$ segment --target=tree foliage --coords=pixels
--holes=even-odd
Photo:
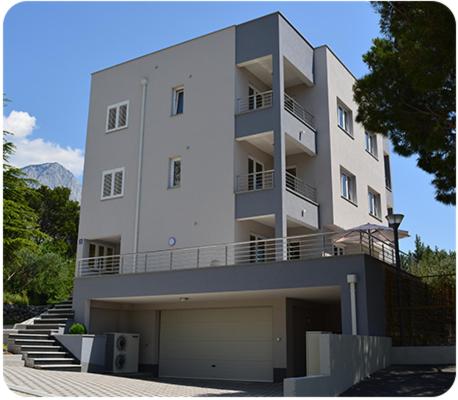
[[[380,16],[380,26],[383,37],[374,39],[372,47],[362,58],[371,72],[357,81],[354,87],[354,96],[358,106],[357,121],[361,123],[369,130],[389,136],[393,144],[394,151],[403,156],[417,155],[417,166],[434,176],[432,182],[436,190],[436,200],[448,204],[455,204],[456,111],[455,22],[453,15],[444,5],[436,2],[376,2],[372,4]]]
[[[3,149],[3,191],[4,195],[3,210],[4,223],[3,228],[4,237],[3,244],[4,255],[3,264],[4,290],[8,299],[22,299],[21,302],[28,301],[32,304],[42,304],[59,301],[68,297],[72,289],[79,214],[79,204],[69,199],[70,189],[60,187],[52,189],[43,186],[35,190],[29,186],[30,180],[25,178],[21,170],[9,164],[10,157],[15,151],[14,144],[8,140],[9,132],[4,132]]]

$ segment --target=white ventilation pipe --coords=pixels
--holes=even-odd
[[[356,274],[348,274],[347,277],[347,282],[349,285],[350,292],[351,314],[352,331],[352,335],[357,335],[357,319],[356,298],[356,286],[357,278]]]
[[[135,218],[134,229],[134,241],[133,252],[136,254],[138,251],[138,245],[139,223],[140,205],[141,191],[142,169],[143,150],[144,132],[145,109],[146,107],[146,96],[148,81],[147,77],[141,80],[142,92],[142,98],[140,120],[139,144],[138,153],[137,187],[136,200]]]

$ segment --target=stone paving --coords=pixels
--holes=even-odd
[[[158,379],[142,377],[131,378],[89,373],[46,371],[24,367],[21,355],[6,354],[3,358],[4,364],[4,378],[9,388],[19,395],[43,396],[100,397],[150,397],[154,396],[163,397],[224,396],[279,397],[283,395],[282,384],[221,381],[186,379]]]

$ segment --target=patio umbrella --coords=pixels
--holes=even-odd
[[[384,241],[388,241],[393,242],[394,238],[393,229],[387,226],[368,223],[343,231],[341,237],[334,242],[339,243],[359,243],[361,237],[361,233],[369,234],[373,237],[379,240]],[[399,239],[409,237],[408,231],[402,230],[398,230],[399,235]]]

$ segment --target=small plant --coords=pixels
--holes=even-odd
[[[26,294],[24,293],[14,293],[4,292],[3,297],[3,302],[6,304],[14,304],[27,305],[29,304],[29,300]]]
[[[80,323],[75,323],[71,325],[69,332],[71,334],[86,334],[87,332],[85,325]]]

